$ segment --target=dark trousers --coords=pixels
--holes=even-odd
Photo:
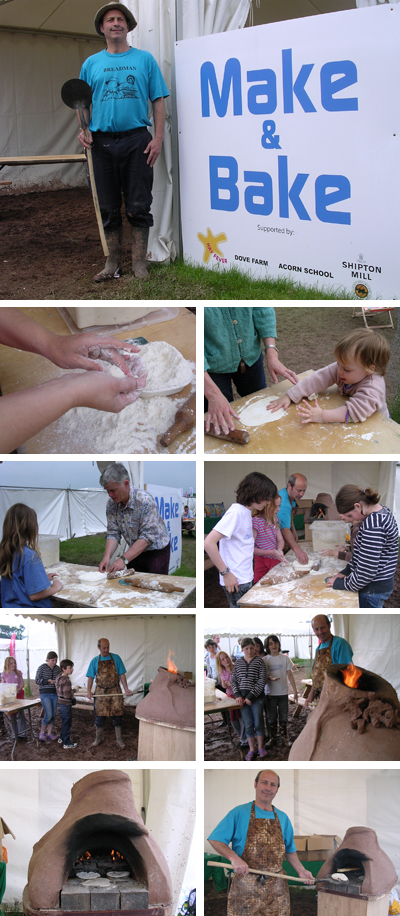
[[[266,713],[268,725],[277,725],[278,714],[279,712],[279,724],[287,723],[288,717],[288,695],[280,695],[276,696],[266,695]]]
[[[246,396],[266,387],[266,382],[263,364],[263,354],[261,353],[257,361],[250,367],[246,366],[246,370],[243,374],[238,370],[231,373],[215,373],[209,370],[208,374],[226,398],[230,404],[233,400],[232,380],[240,397]],[[208,412],[208,403],[205,398],[205,412]]]
[[[128,569],[131,568],[138,572],[147,572],[163,574],[168,574],[170,554],[170,542],[165,547],[157,550],[146,550],[128,564]]]
[[[150,209],[152,201],[153,168],[146,164],[148,156],[143,153],[152,138],[147,128],[143,127],[119,134],[103,133],[98,131],[93,133],[92,160],[102,220],[105,229],[115,229],[121,226],[121,193],[124,198],[127,220],[136,228],[153,226],[153,219]]]
[[[100,716],[95,713],[95,725],[101,728],[105,726],[106,721],[111,718],[112,724],[116,727],[121,727],[123,720],[123,716],[111,716],[113,717],[105,716]]]
[[[63,744],[69,743],[70,739],[70,732],[72,721],[72,706],[63,705],[59,704],[58,709],[61,715],[62,725],[60,737],[61,737]]]

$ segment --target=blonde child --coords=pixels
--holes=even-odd
[[[282,562],[287,563],[283,553],[284,541],[277,519],[277,514],[279,510],[282,498],[278,495],[275,499],[270,501],[263,510],[259,511],[253,516],[252,521],[254,544],[254,585],[274,566]]]
[[[217,654],[216,663],[217,672],[220,678],[222,686],[228,697],[234,697],[232,687],[233,663],[227,652],[221,651]],[[232,726],[239,737],[242,746],[248,745],[245,734],[244,723],[239,709],[230,711],[230,718]]]
[[[298,409],[303,424],[318,422],[339,422],[346,423],[363,421],[377,411],[388,417],[384,376],[390,357],[390,346],[384,337],[372,329],[358,329],[343,337],[335,347],[334,353],[336,361],[312,374],[298,383],[269,407],[273,412],[281,407],[288,408],[292,402],[298,404],[302,402]],[[349,398],[348,402],[339,408],[327,410],[319,407],[317,400],[313,404],[303,399],[314,393],[323,392],[332,384],[337,384],[340,394]]]
[[[220,583],[223,587],[230,607],[237,607],[237,601],[253,586],[253,561],[254,545],[252,529],[252,512],[262,510],[270,500],[277,498],[277,489],[274,483],[262,473],[256,471],[249,474],[240,482],[236,492],[237,502],[232,504],[205,539],[204,547],[220,574]]]
[[[52,608],[50,598],[63,588],[63,584],[55,574],[47,575],[40,557],[38,542],[39,533],[37,516],[34,510],[23,504],[15,504],[7,510],[3,525],[3,534],[0,547],[1,600],[3,608]]]
[[[17,699],[24,699],[24,682],[22,672],[17,667],[16,660],[13,656],[5,657],[3,673],[1,675],[1,683],[17,684]],[[12,714],[10,721],[14,737],[22,738],[26,738],[26,722],[24,712],[22,709],[15,714]],[[13,719],[16,714],[16,733]]]

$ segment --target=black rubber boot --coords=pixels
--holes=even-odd
[[[132,271],[135,278],[147,280],[149,279],[149,275],[147,267],[147,252],[149,232],[149,227],[145,226],[140,227],[140,228],[132,226],[131,229],[132,251]]]

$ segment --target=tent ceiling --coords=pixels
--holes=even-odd
[[[20,29],[31,29],[37,31],[60,33],[87,36],[91,38],[96,38],[93,22],[95,14],[100,5],[99,0],[46,0],[0,0],[0,27]]]

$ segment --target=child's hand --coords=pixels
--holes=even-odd
[[[239,584],[237,579],[234,574],[230,572],[223,577],[224,585],[229,593],[233,593],[234,591],[238,592],[239,588]]]
[[[52,585],[52,593],[53,595],[61,591],[64,587],[64,585],[62,581],[57,577],[56,576],[53,580]]]
[[[272,551],[272,556],[280,562],[284,562],[286,565],[290,565],[286,559],[285,555],[284,555],[282,550],[277,549]]]
[[[240,697],[236,698],[236,705],[240,707],[240,708],[244,705],[244,701],[243,697]]]
[[[291,404],[292,402],[289,396],[286,394],[282,396],[277,400],[272,402],[271,404],[267,405],[267,410],[274,412],[281,408],[287,409]]]
[[[319,554],[322,556],[337,556],[337,552],[336,550],[328,549],[323,549],[319,551]]]
[[[317,422],[322,422],[323,418],[323,410],[319,406],[316,399],[314,403],[315,406],[313,407],[310,402],[303,399],[302,403],[298,405],[297,410],[298,414],[303,417],[302,424],[312,423]]]
[[[339,578],[339,576],[335,575],[330,577],[326,580],[326,587],[333,587],[333,583],[335,582],[336,578]]]

